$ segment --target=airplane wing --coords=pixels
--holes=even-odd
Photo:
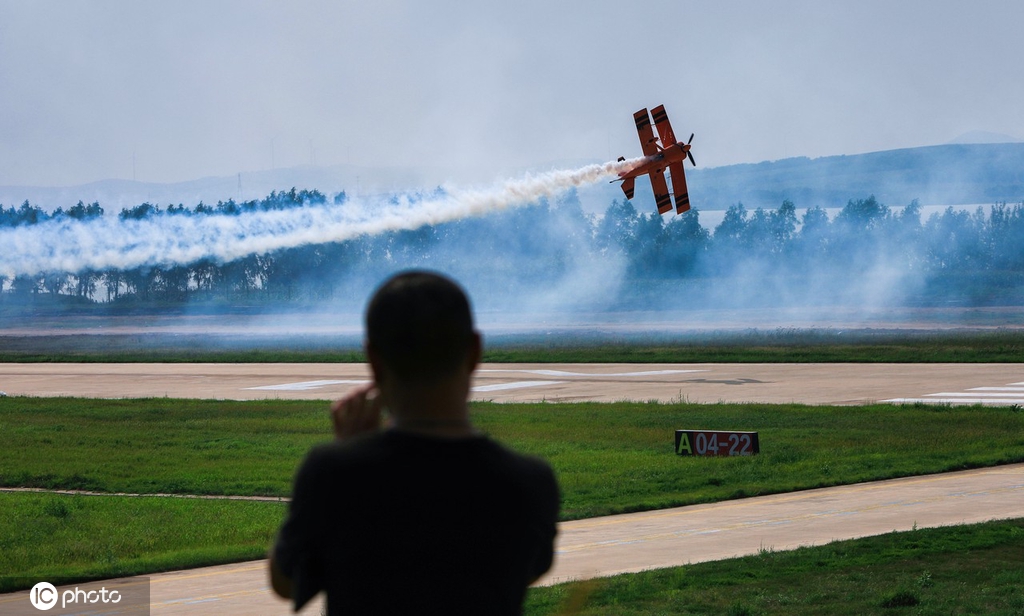
[[[662,147],[666,148],[675,144],[676,140],[669,120],[667,114],[663,105],[660,105],[651,111],[661,142]]]
[[[659,214],[663,214],[671,210],[672,204],[664,174],[664,169],[650,171],[650,176],[657,206]]]
[[[635,112],[634,117],[643,152],[645,156],[650,156],[658,153],[658,148],[656,144],[656,139],[653,132],[647,108]]]
[[[676,214],[682,214],[690,209],[684,168],[682,161],[671,163],[669,169],[676,206]]]

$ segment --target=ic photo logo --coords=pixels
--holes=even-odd
[[[72,590],[67,589],[60,593],[53,584],[46,582],[40,582],[33,587],[29,596],[31,604],[38,610],[48,610],[54,607],[60,598],[62,610],[70,604],[120,603],[122,596],[117,590],[109,590],[105,587],[98,590],[91,589],[87,590],[76,587]]]
[[[58,598],[58,592],[55,586],[47,582],[39,582],[31,589],[30,596],[30,602],[37,610],[48,610],[56,605]]]

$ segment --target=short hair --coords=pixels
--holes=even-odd
[[[466,358],[474,335],[473,319],[468,296],[457,283],[439,273],[423,270],[412,270],[399,273],[385,281],[375,292],[368,304],[366,314],[366,329],[367,345],[376,355],[381,363],[402,382],[431,382],[451,375]]]

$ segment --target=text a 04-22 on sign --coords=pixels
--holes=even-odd
[[[722,456],[753,455],[759,453],[759,441],[757,432],[744,431],[675,430],[675,451],[676,455],[693,456]]]

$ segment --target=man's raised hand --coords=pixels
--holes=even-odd
[[[331,405],[331,411],[334,433],[337,439],[347,439],[362,433],[379,430],[381,426],[383,405],[379,392],[374,384],[368,384],[357,388]]]

